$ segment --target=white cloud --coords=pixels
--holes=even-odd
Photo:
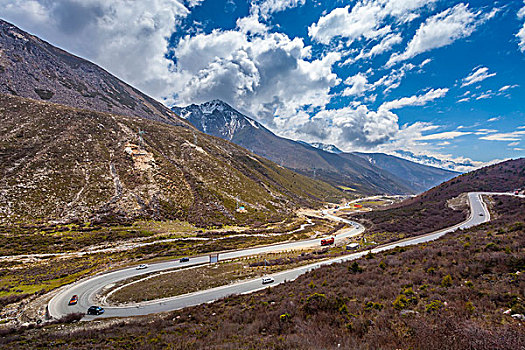
[[[477,129],[475,133],[473,134],[478,135],[485,135],[493,133],[497,133],[499,131],[495,129]]]
[[[463,79],[463,82],[461,86],[463,87],[477,83],[482,81],[488,78],[496,76],[496,73],[488,73],[489,69],[486,67],[479,67],[471,72],[468,76]]]
[[[369,39],[381,37],[391,32],[390,26],[384,25],[384,21],[387,16],[392,16],[401,19],[414,19],[416,16],[409,16],[420,9],[437,1],[438,0],[414,0],[410,1],[402,0],[359,0],[353,7],[349,6],[334,9],[329,13],[321,17],[317,22],[312,24],[308,29],[309,36],[316,41],[325,44],[329,44],[331,40],[337,37],[344,38],[349,44],[358,39],[363,38]]]
[[[493,15],[494,11],[484,16],[481,15],[481,11],[475,12],[469,10],[466,4],[461,3],[429,18],[419,27],[411,41],[408,44],[405,51],[401,54],[397,53],[393,54],[388,61],[387,66],[391,66],[397,63],[414,57],[425,52],[448,45],[459,39],[470,36],[479,24]]]
[[[394,46],[402,42],[402,38],[400,34],[395,33],[391,33],[384,37],[381,42],[372,47],[369,51],[362,50],[355,58],[350,58],[345,61],[343,65],[350,64],[361,59],[368,59],[386,52],[391,51]]]
[[[173,83],[170,72],[171,62],[165,58],[168,44],[166,38],[172,34],[179,20],[188,15],[190,11],[183,4],[182,0],[123,1],[117,0],[65,0],[59,1],[37,0],[2,0],[2,18],[15,23],[24,29],[74,53],[93,61],[145,92],[158,98],[168,93]],[[198,5],[200,1],[191,1],[190,6]]]
[[[486,121],[489,122],[493,122],[497,121],[501,119],[501,117],[494,117],[490,118]]]
[[[523,25],[516,35],[516,36],[519,40],[519,41],[518,45],[521,52],[525,52],[525,23],[523,23]],[[525,18],[525,6],[519,10],[519,11],[517,15],[518,19],[522,19]]]
[[[306,2],[306,0],[264,0],[260,1],[256,1],[252,2],[252,6],[251,11],[252,13],[259,12],[263,17],[267,17],[268,15],[288,9],[304,5]]]
[[[521,141],[521,140],[524,134],[525,136],[525,131],[513,131],[515,132],[503,133],[498,133],[480,137],[481,140],[498,141],[503,141],[507,142],[516,141]]]
[[[312,139],[323,140],[330,140],[333,144],[343,145],[347,148],[352,147],[374,147],[390,140],[396,135],[399,129],[397,115],[387,110],[370,111],[366,105],[357,105],[337,109],[320,111],[312,118],[304,121],[295,131],[295,138],[311,141]]]
[[[285,128],[288,121],[304,107],[324,107],[331,99],[330,88],[340,83],[340,79],[332,71],[332,65],[340,59],[340,54],[335,52],[329,53],[319,59],[311,60],[310,47],[305,46],[303,40],[298,38],[292,39],[282,33],[268,33],[252,36],[236,31],[222,31],[216,30],[209,34],[201,34],[183,37],[173,51],[178,64],[174,75],[178,78],[179,84],[175,90],[174,103],[179,104],[198,103],[218,98],[223,100],[265,123],[270,128],[280,130],[279,125]]]
[[[520,85],[515,84],[513,85],[506,85],[502,87],[497,91],[502,92],[509,90],[510,89],[512,89],[517,87]]]
[[[365,91],[369,89],[368,81],[366,75],[362,73],[359,73],[354,76],[347,78],[344,83],[347,85],[351,85],[351,87],[347,88],[343,91],[343,96],[359,96],[363,95]]]
[[[429,123],[421,122],[417,122],[410,125],[404,125],[390,142],[379,145],[375,150],[381,152],[394,155],[419,163],[462,172],[469,171],[492,163],[492,161],[487,163],[477,161],[464,157],[455,157],[450,154],[442,154],[443,147],[450,148],[452,143],[448,141],[434,142],[445,138],[436,136],[433,140],[421,140],[424,133],[440,128],[440,126]]]
[[[476,97],[476,100],[479,100],[491,98],[494,96],[494,93],[490,90],[487,91],[482,93]]]
[[[444,97],[449,90],[448,88],[442,88],[440,89],[431,89],[426,93],[422,95],[415,95],[398,99],[391,101],[385,102],[378,108],[380,109],[389,110],[402,108],[408,106],[420,106],[425,104],[436,99]]]
[[[418,140],[448,140],[463,136],[473,134],[470,132],[450,131],[446,132],[444,132],[426,135],[419,137]]]
[[[266,33],[268,30],[267,26],[259,21],[259,16],[255,14],[248,15],[249,16],[237,19],[236,24],[240,31],[247,34],[251,33],[252,34],[259,34]]]

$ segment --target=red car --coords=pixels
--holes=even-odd
[[[78,301],[78,297],[77,295],[73,295],[71,299],[70,300],[68,305],[76,305]]]
[[[334,237],[332,237],[328,239],[322,239],[321,242],[321,246],[325,246],[334,244]]]

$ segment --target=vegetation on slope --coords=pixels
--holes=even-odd
[[[464,193],[473,191],[506,192],[525,187],[525,158],[511,160],[461,175],[438,186],[416,197],[407,200],[384,210],[377,210],[352,216],[353,218],[363,222],[367,227],[366,236],[371,240],[381,243],[392,241],[401,238],[432,232],[458,223],[466,219],[469,213],[466,196],[458,201],[459,205],[452,205],[450,201]]]
[[[357,261],[323,267],[302,276],[295,281],[253,294],[226,298],[216,303],[203,305],[165,314],[132,319],[56,327],[50,325],[44,330],[23,331],[9,330],[1,342],[11,348],[36,347],[59,348],[128,348],[135,349],[152,348],[197,349],[251,348],[302,349],[336,348],[357,349],[517,349],[525,347],[525,334],[522,323],[510,315],[525,313],[524,297],[525,271],[525,215],[523,199],[501,197],[496,199],[497,220],[469,230],[450,234],[439,240],[422,245],[398,249],[366,257]]]
[[[202,134],[186,126],[175,126],[145,119],[105,114],[0,94],[0,158],[2,165],[0,169],[0,223],[35,222],[53,220],[61,222],[74,221],[80,222],[127,221],[142,218],[183,220],[202,226],[211,226],[229,223],[248,223],[276,221],[299,206],[314,206],[325,200],[337,200],[343,193],[327,184],[294,173],[228,142]],[[237,205],[244,205],[247,213],[237,212]],[[139,130],[144,132],[140,140]]]

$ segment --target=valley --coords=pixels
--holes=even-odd
[[[233,21],[235,29],[207,31],[208,22],[194,22],[195,27],[164,53],[162,60],[148,63],[148,74],[165,73],[164,79],[144,77],[144,83],[157,92],[158,101],[127,83],[129,74],[118,75],[0,19],[0,347],[12,349],[166,349],[525,349],[525,158],[506,156],[521,149],[522,125],[506,133],[495,128],[522,114],[479,113],[487,121],[471,120],[470,125],[438,124],[440,114],[451,113],[450,105],[420,117],[415,110],[398,116],[398,109],[436,103],[454,88],[421,87],[410,97],[395,92],[405,75],[422,73],[433,60],[405,64],[373,83],[373,69],[341,80],[331,67],[363,66],[377,54],[336,63],[357,50],[339,43],[348,53],[318,51],[316,45],[332,46],[339,34],[325,40],[316,36],[323,23],[308,25],[309,41],[272,32],[282,27],[261,23],[272,16],[276,2],[253,2],[249,6],[267,6],[249,14],[255,22]],[[451,144],[462,137],[475,138],[472,149],[489,142],[507,142],[505,158],[486,148],[483,162],[436,152],[470,152],[466,142]],[[470,101],[499,97],[509,99],[519,84],[494,87],[478,97],[474,85],[453,104],[459,115],[469,117],[460,107]],[[167,22],[172,29],[192,22],[182,18],[205,2],[176,0],[162,6],[179,6],[180,16]],[[497,75],[479,65],[470,77],[453,80],[457,90]],[[139,42],[157,29],[159,17],[140,16]],[[77,23],[88,28],[102,20],[110,29],[110,14],[100,17],[103,7],[93,9],[94,20]],[[207,42],[194,45],[189,41],[227,34],[232,43]],[[189,61],[196,67],[214,56],[213,63],[192,73],[177,66]],[[244,84],[236,84],[237,98],[228,98],[230,80],[242,77]],[[352,41],[370,40],[385,28],[372,23],[377,33],[356,36]],[[392,31],[384,51],[405,40]],[[293,75],[276,78],[289,64],[302,79],[295,81]],[[482,18],[482,9],[472,15],[484,23],[498,14],[498,9]],[[315,93],[301,92],[311,79],[320,85]],[[197,47],[206,50],[193,60],[183,55]],[[276,40],[268,53],[253,43]],[[290,87],[301,97],[281,99]],[[425,13],[413,12],[404,23],[415,21]],[[415,36],[436,18],[423,21]],[[382,12],[398,2],[377,5]],[[232,51],[227,59],[219,54],[225,47]],[[143,75],[134,64],[126,70]],[[451,10],[469,12],[467,4]],[[383,84],[390,85],[381,93],[373,92]],[[393,54],[390,60],[414,58]],[[165,44],[176,37],[160,36]],[[378,17],[395,18],[396,11]],[[440,169],[427,164],[449,164]],[[176,16],[167,10],[161,18]],[[282,3],[279,12],[293,5]],[[45,25],[56,25],[50,16]],[[271,88],[258,90],[270,81]]]

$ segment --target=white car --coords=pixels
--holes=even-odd
[[[271,277],[263,277],[262,280],[262,284],[269,284],[274,282],[274,279]]]
[[[140,270],[148,268],[148,265],[147,264],[142,264],[138,266],[135,268],[138,270]]]

